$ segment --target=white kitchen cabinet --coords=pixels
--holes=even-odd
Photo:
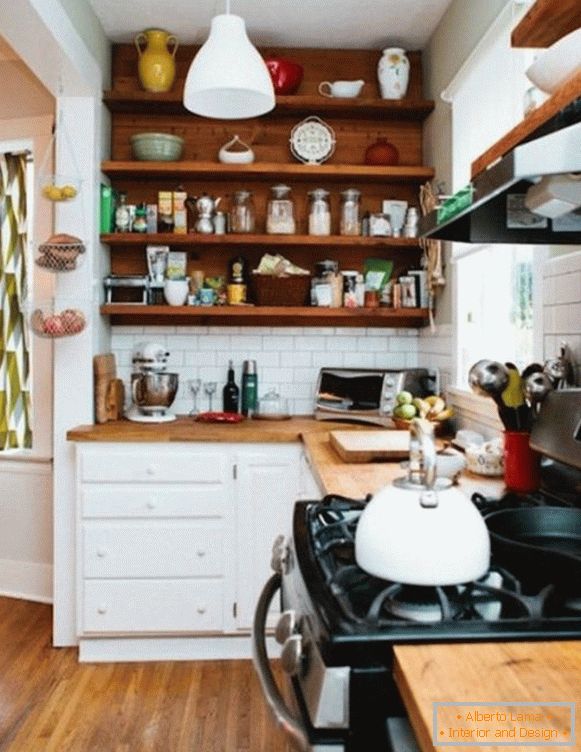
[[[252,624],[255,606],[264,583],[272,573],[270,563],[273,542],[278,535],[290,536],[293,507],[301,492],[301,451],[299,446],[284,447],[280,445],[263,450],[243,449],[236,453],[237,479],[235,490],[237,521],[238,558],[237,575],[237,626],[241,629],[249,629]],[[278,616],[274,610],[269,619],[271,627]]]
[[[98,655],[102,646],[119,645],[119,649],[102,647],[109,661],[117,655],[123,655],[123,640],[135,651],[135,638],[143,639],[145,659],[156,636],[163,645],[163,657],[173,657],[171,638],[215,635],[247,640],[258,595],[270,572],[271,548],[276,535],[290,533],[294,503],[301,498],[312,498],[320,495],[300,444],[155,444],[77,444],[77,624],[81,647],[87,654]],[[183,647],[176,647],[176,656],[183,657]]]

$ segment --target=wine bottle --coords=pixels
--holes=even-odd
[[[239,389],[235,382],[235,377],[233,363],[231,359],[228,365],[227,382],[223,389],[223,412],[238,413],[239,407]]]

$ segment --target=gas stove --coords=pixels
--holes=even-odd
[[[572,402],[563,413],[562,398],[558,399],[558,414],[574,415],[574,443],[569,442],[570,452],[563,457],[563,441],[554,442],[554,427],[544,441],[545,425],[556,419],[551,413],[537,431],[537,448],[558,446],[558,463],[548,450],[544,458],[542,491],[526,496],[509,494],[493,499],[477,494],[472,497],[490,532],[491,550],[490,570],[477,580],[452,586],[412,586],[375,577],[358,566],[355,557],[355,536],[360,516],[369,500],[329,496],[317,501],[298,501],[295,506],[291,539],[279,538],[272,553],[276,573],[266,586],[257,608],[254,632],[257,668],[270,706],[299,749],[321,752],[384,752],[416,749],[405,716],[405,711],[392,677],[393,647],[398,644],[449,642],[581,639],[581,390],[573,390]],[[280,588],[283,612],[275,634],[282,647],[281,663],[292,681],[295,710],[289,711],[269,675],[265,650],[258,636],[263,633],[268,607]]]

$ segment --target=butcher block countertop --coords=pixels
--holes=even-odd
[[[310,433],[324,433],[336,429],[344,430],[348,425],[341,423],[318,421],[309,416],[296,416],[286,420],[256,420],[248,419],[236,424],[200,423],[187,416],[178,416],[177,420],[170,422],[153,424],[133,422],[126,419],[108,422],[103,424],[79,426],[68,431],[67,440],[82,442],[214,442],[283,443],[300,441],[303,436]],[[361,429],[361,425],[351,427]]]
[[[581,642],[537,642],[412,645],[396,647],[395,679],[404,702],[417,740],[422,752],[444,752],[450,748],[450,729],[469,729],[470,725],[456,715],[474,710],[489,712],[504,711],[494,704],[515,702],[548,703],[552,702],[577,703],[577,716],[575,740],[571,746],[571,726],[562,721],[570,715],[568,709],[554,710],[549,723],[544,723],[551,710],[537,723],[507,723],[504,728],[517,727],[520,733],[516,738],[505,738],[489,746],[481,738],[464,741],[469,746],[475,742],[486,745],[472,748],[481,751],[521,749],[530,752],[547,752],[540,739],[526,736],[528,730],[545,727],[556,730],[559,735],[544,742],[568,744],[557,749],[581,750],[581,722],[579,711],[581,707]],[[448,720],[448,724],[439,722],[438,735],[447,743],[435,746],[432,740],[434,717],[434,702],[490,703],[490,707],[454,707],[447,717],[443,709],[439,711],[439,721]],[[490,737],[504,724],[497,722],[479,724],[482,730],[490,729]],[[526,706],[516,711],[532,710]],[[501,745],[512,741],[512,747]],[[535,706],[532,711],[544,710]],[[462,743],[456,736],[453,741]]]

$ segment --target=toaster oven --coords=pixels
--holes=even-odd
[[[409,391],[417,398],[439,393],[439,371],[424,368],[406,369],[369,369],[321,368],[316,385],[314,417],[319,420],[333,420],[368,423],[376,425],[390,425],[397,394],[402,391]]]

